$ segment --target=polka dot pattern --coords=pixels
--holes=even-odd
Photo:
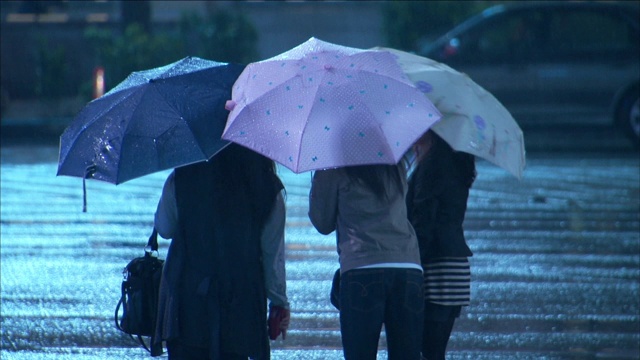
[[[234,85],[232,97],[235,107],[231,110],[223,138],[251,148],[277,161],[295,172],[352,165],[379,163],[393,164],[397,162],[416,139],[441,117],[439,111],[406,76],[391,53],[386,51],[364,50],[336,45],[311,38],[310,40],[289,51],[267,60],[249,64]]]

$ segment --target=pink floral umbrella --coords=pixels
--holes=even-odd
[[[231,100],[226,103],[230,112],[222,138],[254,150],[276,161],[297,173],[312,170],[364,164],[396,164],[409,147],[441,117],[439,111],[405,75],[392,54],[387,51],[365,50],[342,46],[312,38],[304,43],[275,57],[248,65],[233,86]]]

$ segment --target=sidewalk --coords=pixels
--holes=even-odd
[[[82,108],[86,104],[78,98],[67,98],[56,101],[45,102],[41,101],[13,100],[2,115],[0,127],[1,140],[3,145],[21,143],[45,143],[49,144],[58,142],[59,137],[75,116]]]
[[[471,191],[465,230],[472,251],[472,302],[456,323],[449,347],[448,360],[518,360],[549,359],[590,360],[601,359],[634,360],[640,359],[640,217],[640,159],[629,155],[564,155],[543,154],[530,156],[522,182],[487,162],[478,162],[478,178]],[[96,181],[87,181],[88,213],[82,213],[82,181],[76,178],[55,176],[55,145],[44,147],[36,146],[2,147],[1,214],[1,358],[11,360],[97,360],[148,359],[148,355],[124,334],[116,330],[112,320],[124,264],[141,253],[152,222],[153,214],[166,174],[156,173],[117,186]],[[310,226],[307,214],[310,173],[296,175],[280,167],[279,171],[287,190],[287,226],[286,231],[287,283],[292,309],[292,325],[286,341],[273,341],[273,360],[341,360],[338,312],[328,302],[332,274],[337,266],[334,235],[322,236]],[[163,242],[159,253],[166,254],[167,242]],[[42,154],[39,162],[28,151]],[[384,349],[380,351],[379,360],[387,359]]]

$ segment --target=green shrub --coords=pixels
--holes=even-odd
[[[145,31],[143,27],[136,23],[129,24],[121,35],[116,35],[109,29],[90,27],[85,32],[85,38],[92,44],[96,59],[96,66],[100,65],[105,68],[105,87],[107,91],[125,79],[131,72],[145,70],[169,64],[187,56],[195,56],[221,62],[234,62],[245,63],[256,60],[257,54],[257,30],[242,14],[222,9],[218,9],[205,17],[192,13],[182,15],[177,31],[165,31],[152,35]],[[83,90],[88,87],[83,85]]]
[[[65,48],[61,46],[53,46],[46,39],[42,38],[37,41],[38,45],[36,49],[36,81],[34,85],[34,93],[38,96],[55,99],[60,97],[62,87],[68,86],[65,82],[68,69],[66,62],[66,58],[67,52]]]
[[[97,65],[102,65],[105,69],[105,86],[107,90],[124,80],[131,72],[144,70],[164,65],[179,60],[180,56],[175,55],[182,52],[180,43],[178,39],[167,35],[150,36],[138,23],[129,24],[121,36],[114,36],[111,30],[92,27],[85,32],[85,37],[93,44],[97,59]]]
[[[218,9],[204,18],[195,13],[188,13],[183,15],[180,24],[180,32],[183,42],[192,53],[204,58],[216,61],[225,62],[248,63],[257,59],[257,46],[258,36],[257,31],[247,18],[239,12],[222,9]]]

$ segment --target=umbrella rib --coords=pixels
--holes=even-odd
[[[151,96],[149,92],[153,92],[158,98],[162,99],[167,106],[167,108],[171,110],[176,117],[186,122],[186,120],[181,116],[179,112],[167,98],[159,90],[157,86],[152,86],[143,90],[143,94],[141,94],[140,99],[142,99],[146,96]],[[121,179],[121,173],[119,165],[116,170],[116,184],[132,179],[132,178],[125,179]],[[126,157],[125,151],[125,147],[123,145],[120,150],[120,159]],[[141,109],[137,108],[131,113],[131,119],[133,120]],[[166,170],[160,167],[159,156],[156,159],[155,168],[162,170]],[[145,118],[150,119],[156,119],[156,116],[146,116]],[[153,138],[154,137],[143,135],[135,135],[141,137]],[[154,149],[156,154],[159,154],[157,146],[156,145]],[[167,129],[162,134],[175,127],[175,125]],[[123,137],[122,146],[125,142]]]
[[[84,134],[92,128],[92,127],[97,125],[98,120],[106,114],[115,109],[117,105],[129,98],[134,92],[132,91],[126,96],[119,99],[113,104],[109,107],[98,113],[98,115],[92,117],[86,124],[82,124],[76,134],[69,134],[72,138],[70,141],[72,145],[69,147],[64,155],[60,154],[59,157],[63,157],[62,163],[59,158],[60,165],[71,155],[73,149],[77,143],[76,139],[80,138]],[[59,166],[58,174],[66,175],[64,173],[60,173],[61,166]],[[76,175],[73,176],[84,176],[84,172],[80,173],[82,174]],[[60,137],[64,137],[66,132]],[[93,159],[87,161],[94,161]],[[80,170],[84,171],[83,169]]]
[[[209,158],[214,155],[208,156],[204,151],[204,144],[194,135],[196,132],[192,127],[194,122],[189,119],[182,116],[180,110],[175,107],[176,104],[170,101],[171,100],[168,96],[168,94],[163,93],[156,89],[158,95],[163,99],[168,106],[174,113],[186,126],[191,132],[192,137],[194,142],[199,145],[197,147],[201,154],[203,158]],[[195,76],[195,74],[206,72],[211,70],[211,68],[206,68],[191,72],[188,75],[200,79],[204,78]],[[161,79],[164,81],[169,83],[173,79],[177,79],[180,75],[176,76],[172,76]],[[203,81],[198,80],[199,83]],[[213,105],[210,106],[213,108]]]
[[[135,91],[131,91],[127,95],[122,97],[108,107],[101,111],[96,115],[91,118],[86,124],[81,124],[79,132],[75,138],[79,137],[79,135],[85,132],[89,127],[93,125],[103,116],[114,109],[121,103],[129,98]],[[100,104],[95,102],[105,98],[103,97],[98,99],[94,100],[93,104]]]
[[[309,119],[312,112],[312,107],[310,107],[305,123],[301,130],[300,143],[300,145],[297,150],[299,152],[295,155],[297,155],[296,170],[297,171],[300,167],[302,148],[303,139],[305,138],[306,132],[307,131],[305,131],[309,124]],[[319,87],[315,87],[315,91],[313,97],[313,102],[311,103],[316,103],[316,101],[318,97],[318,93]]]
[[[398,78],[392,77],[393,76],[387,74],[383,74],[369,70],[365,69],[360,69],[357,71],[370,74],[376,77],[379,77],[387,79],[390,81],[399,82],[410,86],[414,88],[418,91],[421,91],[415,86],[414,82],[409,79],[406,75],[402,75],[402,78]],[[397,66],[400,68],[400,65]],[[424,96],[422,93],[420,94]]]
[[[386,148],[385,150],[388,152],[392,160],[395,162],[395,159],[393,155],[393,151],[388,141],[385,133],[382,128],[382,123],[378,122],[376,127],[375,128],[378,133],[378,137],[379,136],[386,141],[384,141],[382,142]],[[367,109],[367,113],[372,117],[375,118],[375,117],[369,108],[370,107],[364,107]]]
[[[290,80],[300,78],[297,76],[274,86],[269,92],[265,92],[251,99],[250,103],[243,107],[242,112],[247,111],[252,108],[253,105],[260,102],[264,98],[268,97],[271,91],[275,91],[281,87],[286,87],[289,83]],[[296,163],[291,167],[283,160],[279,162],[284,166],[288,168],[297,173],[298,169],[300,165],[300,158],[302,147],[298,146],[296,157]],[[309,122],[308,120],[309,116],[307,115],[305,123],[301,130],[300,145],[305,134],[305,130]],[[228,133],[233,124],[227,124],[227,128],[225,129],[225,133]],[[317,97],[318,89],[316,86],[313,97],[314,101]],[[262,155],[266,156],[268,155],[264,153],[252,148],[253,150],[261,153]],[[310,108],[307,113],[307,114],[311,114],[312,110]],[[240,113],[236,117],[236,119],[240,117]]]
[[[163,93],[156,89],[157,94],[163,99],[168,106],[173,112],[176,117],[185,124],[185,126],[191,130],[190,134],[192,135],[194,142],[198,144],[197,148],[201,153],[203,158],[207,158],[207,156],[202,149],[202,145],[200,141],[194,136],[194,132],[191,123],[188,119],[181,115],[179,109],[175,108],[175,104],[169,101],[167,97]],[[162,134],[166,133],[171,129],[175,128],[177,126],[175,125],[169,128],[164,132]]]

